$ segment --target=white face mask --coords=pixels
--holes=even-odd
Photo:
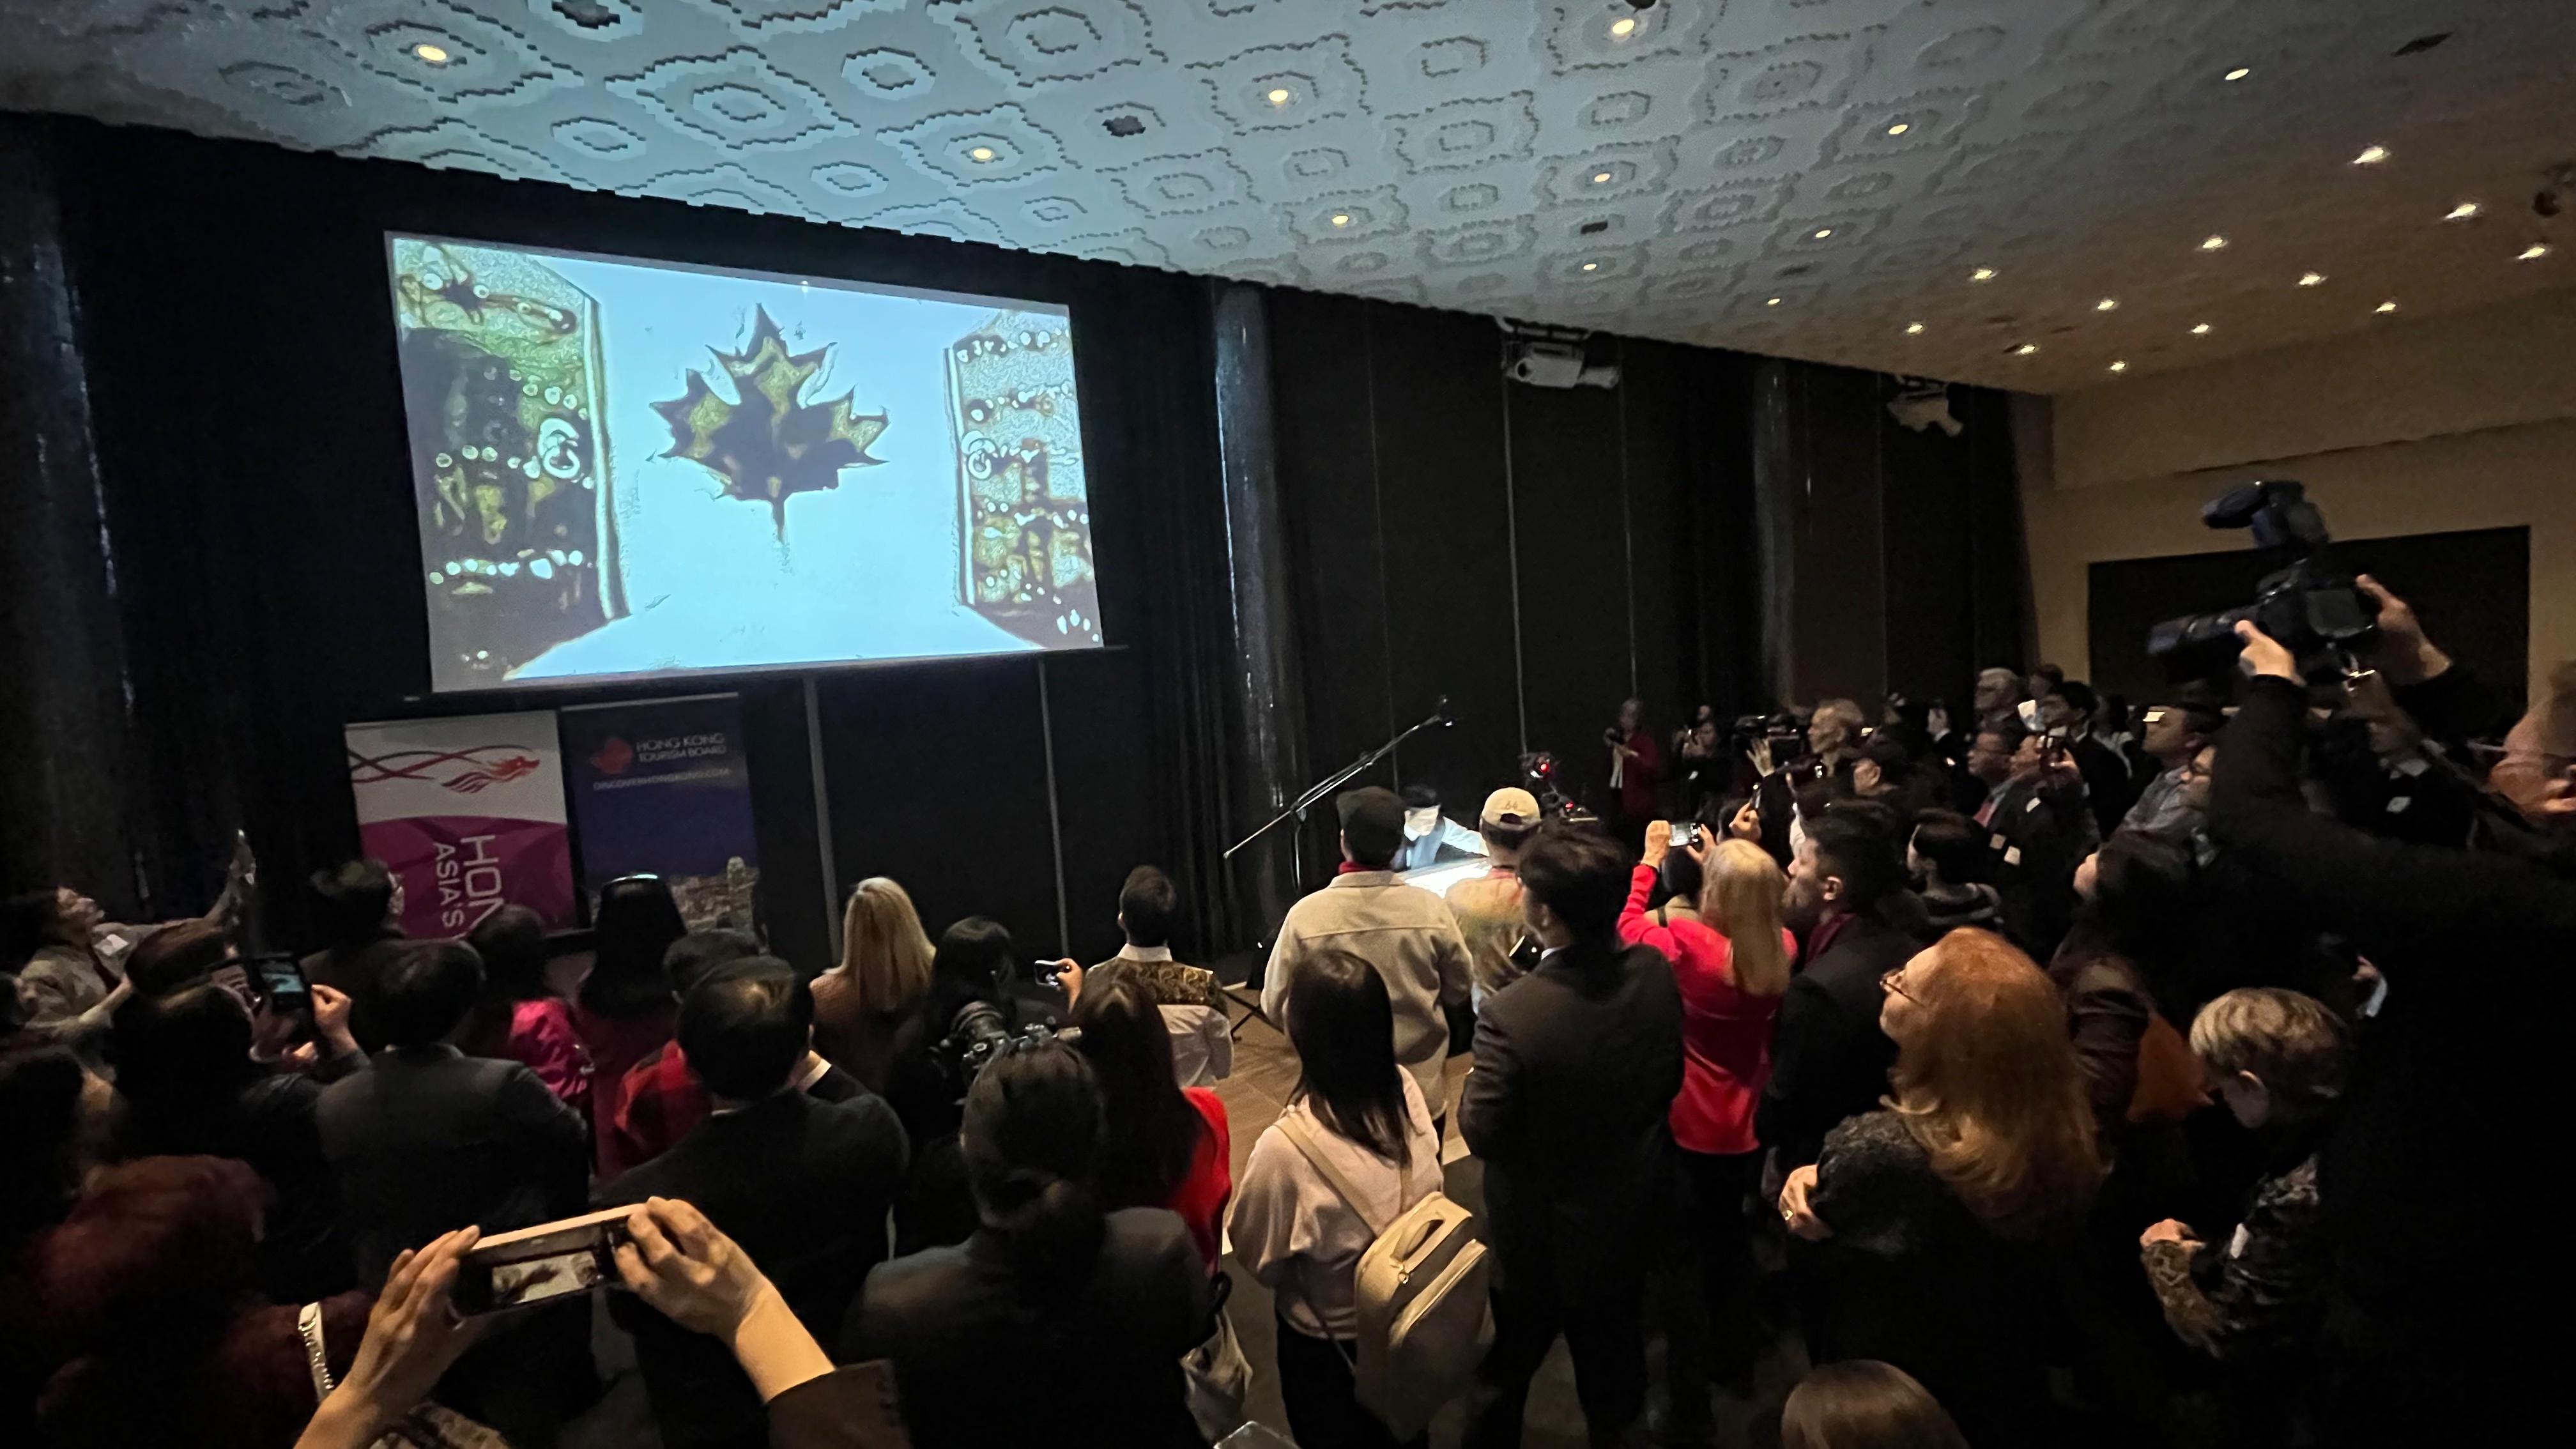
[[[1407,810],[1405,820],[1405,833],[1408,839],[1418,839],[1433,833],[1438,827],[1440,813],[1436,807]]]

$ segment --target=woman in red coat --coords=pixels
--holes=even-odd
[[[1697,1353],[1676,1345],[1677,1357],[1696,1358],[1723,1383],[1747,1383],[1760,1339],[1752,1299],[1754,1268],[1742,1203],[1759,1175],[1760,1154],[1753,1118],[1769,1077],[1772,1030],[1796,945],[1779,921],[1784,875],[1766,851],[1746,840],[1698,841],[1688,851],[1703,871],[1696,921],[1668,918],[1646,908],[1669,844],[1669,824],[1650,822],[1620,927],[1624,941],[1651,946],[1671,961],[1684,1008],[1684,1082],[1669,1115],[1682,1171],[1683,1242],[1698,1259],[1706,1321],[1675,1325],[1678,1338],[1711,1338]],[[1705,1400],[1677,1387],[1676,1398],[1688,1406]]]

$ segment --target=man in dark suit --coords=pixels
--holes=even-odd
[[[1558,828],[1542,834],[1519,861],[1525,918],[1544,953],[1535,969],[1486,999],[1476,1022],[1473,1070],[1462,1090],[1460,1126],[1466,1144],[1483,1161],[1487,1219],[1496,1258],[1493,1294],[1495,1341],[1477,1374],[1465,1443],[1472,1448],[1519,1445],[1528,1384],[1558,1335],[1566,1337],[1592,1442],[1614,1443],[1633,1429],[1643,1411],[1645,1382],[1642,1300],[1669,1151],[1667,1114],[1682,1080],[1681,1001],[1667,961],[1649,947],[1621,947],[1615,928],[1627,891],[1628,857],[1614,842],[1595,834]]]
[[[901,1124],[883,1100],[869,1093],[830,1103],[799,1087],[812,1036],[812,995],[786,962],[758,956],[717,967],[686,993],[677,1019],[677,1043],[712,1098],[712,1112],[666,1153],[621,1175],[600,1191],[602,1205],[638,1203],[655,1196],[688,1201],[757,1262],[806,1326],[820,1337],[835,1333],[868,1270],[885,1257],[888,1214],[903,1175],[908,1149]],[[726,1345],[678,1325],[634,1300],[619,1299],[612,1311],[633,1334],[665,1449],[759,1449],[769,1441],[762,1400]]]
[[[1974,817],[1987,836],[1991,855],[1989,879],[1999,892],[2006,934],[2037,961],[2048,961],[2072,923],[2076,902],[2072,882],[2076,866],[2101,843],[2076,764],[2047,737],[2025,733],[2009,720],[1982,726],[1970,754],[1970,768],[1990,791]]]
[[[395,1254],[469,1224],[494,1234],[577,1213],[583,1204],[589,1154],[584,1120],[521,1063],[463,1056],[452,1043],[482,991],[482,963],[472,948],[459,942],[423,943],[389,956],[375,983],[376,1019],[386,1045],[365,1068],[327,1087],[315,1107],[323,1154],[338,1174],[362,1287],[381,1285]],[[544,1311],[478,1344],[442,1382],[442,1397],[505,1434],[513,1445],[550,1445],[587,1372],[587,1312]]]
[[[2067,680],[2055,687],[2039,704],[2040,726],[2062,744],[2083,781],[2087,803],[2096,822],[2096,839],[2105,838],[2114,831],[2137,797],[2139,784],[2130,758],[2096,736],[2093,729],[2099,705],[2095,692],[2083,681]]]
[[[1803,966],[1783,996],[1774,1033],[1773,1071],[1757,1113],[1757,1136],[1776,1154],[1772,1171],[1782,1174],[1815,1161],[1826,1134],[1844,1118],[1874,1110],[1886,1092],[1896,1049],[1879,1028],[1883,976],[1903,966],[1920,944],[1882,916],[1882,904],[1904,884],[1901,847],[1883,812],[1838,804],[1811,824],[1789,869],[1783,919],[1802,942]]]

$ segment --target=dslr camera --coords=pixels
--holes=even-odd
[[[2297,656],[2303,673],[2315,676],[2328,669],[2341,673],[2343,653],[2368,646],[2376,637],[2378,605],[2332,557],[2331,540],[2321,513],[2296,480],[2259,480],[2225,492],[2202,508],[2202,522],[2212,529],[2251,529],[2255,545],[2280,565],[2259,580],[2253,603],[2219,612],[2182,616],[2153,626],[2148,637],[2148,653],[2183,671],[2213,668],[2240,648],[2233,628],[2247,619]]]

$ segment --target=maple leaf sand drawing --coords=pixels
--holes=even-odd
[[[758,308],[751,338],[741,353],[710,350],[730,380],[740,401],[731,403],[711,388],[704,373],[691,368],[683,397],[650,405],[670,423],[675,441],[665,456],[693,460],[718,476],[728,497],[767,502],[773,509],[778,537],[784,541],[786,499],[799,492],[837,488],[841,469],[882,463],[866,449],[889,426],[886,414],[857,414],[852,407],[854,390],[832,400],[800,402],[800,394],[824,365],[828,347],[790,354],[778,327],[764,308]]]

